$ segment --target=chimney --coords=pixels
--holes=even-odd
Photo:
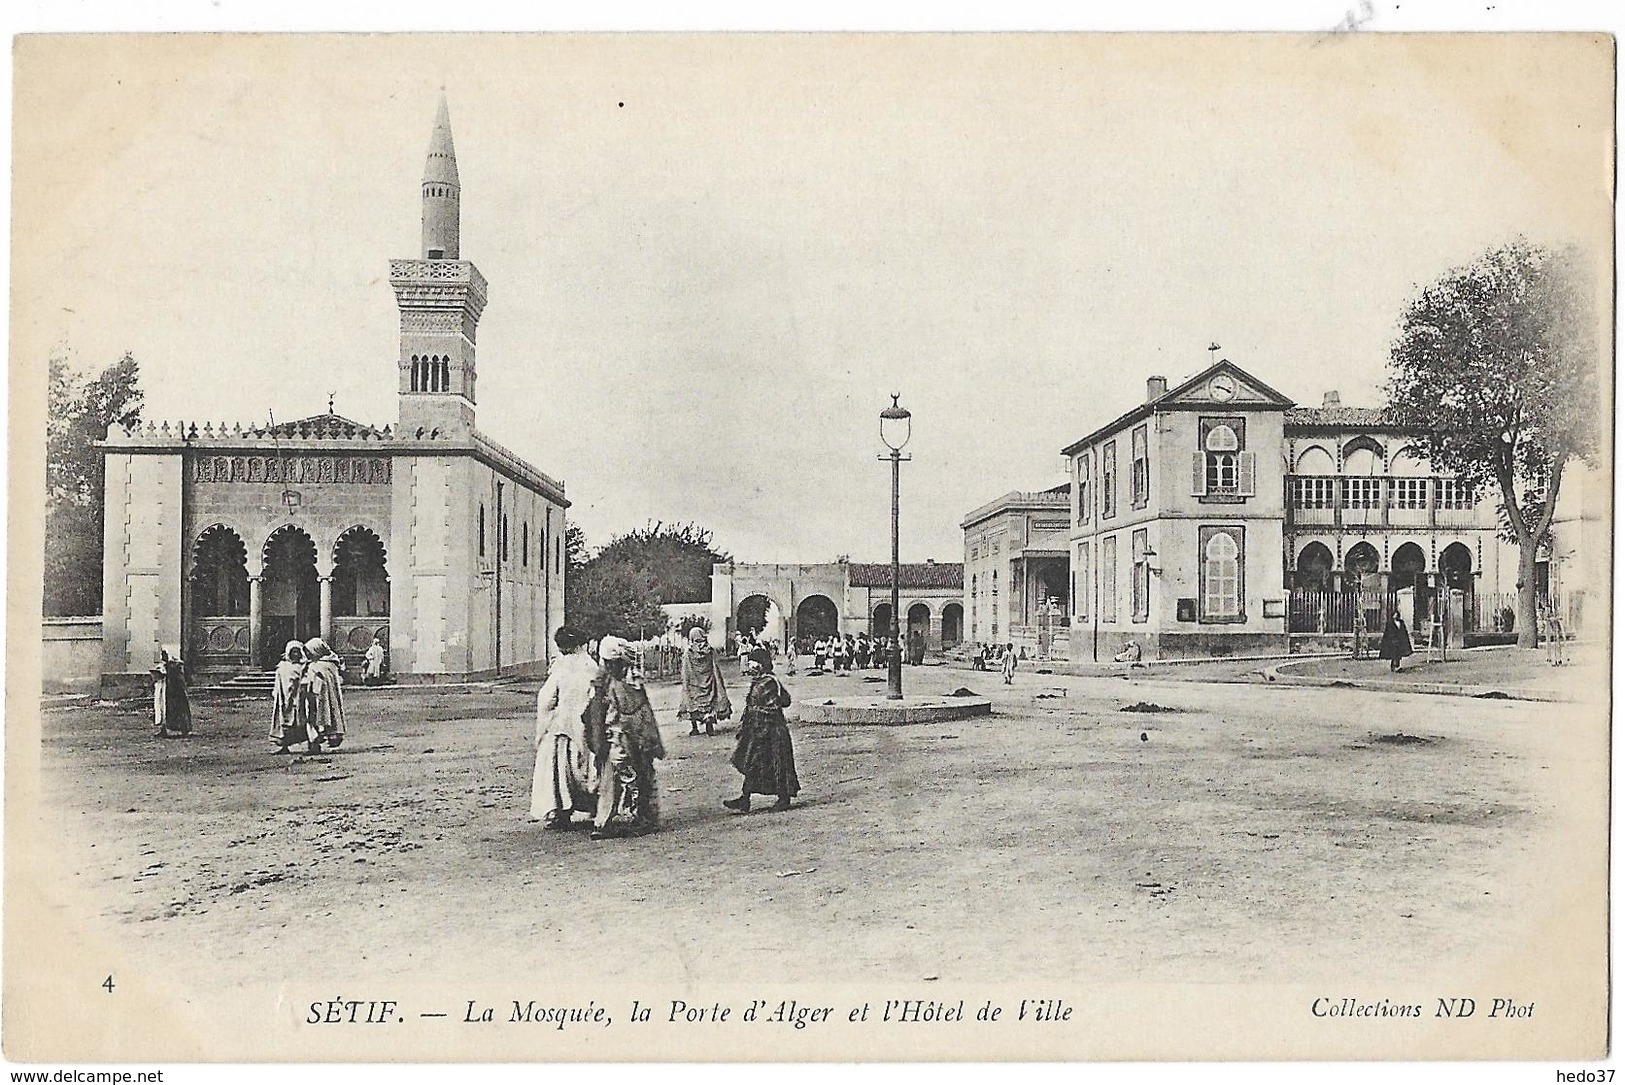
[[[1327,408],[1336,407],[1340,406],[1340,396],[1338,390],[1331,390],[1324,393],[1322,407]]]
[[[1147,379],[1147,402],[1153,401],[1165,394],[1168,389],[1166,376],[1152,376]]]

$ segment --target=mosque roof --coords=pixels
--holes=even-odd
[[[258,428],[256,435],[278,437],[295,437],[325,439],[344,439],[377,438],[387,435],[376,427],[346,418],[333,412],[329,411],[301,419]]]

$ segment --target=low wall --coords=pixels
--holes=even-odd
[[[1280,632],[1222,632],[1122,631],[1100,630],[1098,634],[1098,655],[1094,661],[1110,661],[1132,641],[1140,647],[1142,660],[1219,659],[1235,656],[1287,654],[1289,642],[1287,634]],[[1090,661],[1094,637],[1093,630],[1077,630],[1080,635],[1072,639],[1074,647],[1071,656],[1072,661]]]
[[[97,694],[100,683],[101,653],[103,620],[101,616],[46,618],[42,624],[42,692],[48,694]]]

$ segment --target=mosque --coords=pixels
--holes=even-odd
[[[321,636],[353,663],[377,639],[387,647],[389,672],[400,682],[434,682],[542,672],[553,633],[563,622],[566,500],[564,485],[485,435],[476,426],[476,329],[487,298],[487,281],[460,248],[460,185],[448,109],[441,97],[422,182],[422,250],[419,258],[390,260],[390,279],[399,309],[398,422],[378,429],[328,412],[276,425],[185,423],[110,429],[103,444],[106,500],[101,680],[104,691],[143,683],[162,646],[180,646],[193,672],[218,677],[271,668],[288,640]]]

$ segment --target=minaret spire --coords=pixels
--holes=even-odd
[[[459,260],[460,208],[460,186],[447,100],[442,90],[429,146],[422,184],[423,212],[422,216],[423,254],[425,259]]]
[[[390,277],[400,314],[399,394],[401,431],[415,437],[442,438],[466,435],[473,431],[476,378],[475,335],[487,297],[486,282],[473,264],[461,258],[459,246],[459,182],[447,103],[442,89],[422,181],[422,258],[390,261]]]

